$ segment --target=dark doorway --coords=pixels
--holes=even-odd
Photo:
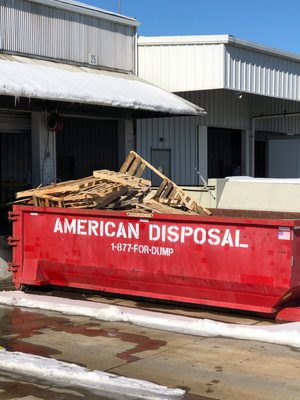
[[[57,169],[57,178],[62,181],[79,178],[92,175],[94,170],[105,169],[116,170],[118,165],[118,123],[114,120],[105,120],[74,118],[63,118],[63,131],[56,133]]]
[[[241,175],[241,130],[236,130],[217,128],[208,128],[208,178],[223,178],[227,176]]]
[[[266,169],[267,145],[265,140],[256,140],[255,143],[255,177],[266,177]]]
[[[1,198],[0,203],[0,234],[6,234],[10,233],[10,224],[8,224],[7,213],[10,208],[9,203],[15,200],[15,193],[27,189],[31,187],[31,145],[30,132],[0,132],[0,153],[1,157],[0,166],[0,194]]]

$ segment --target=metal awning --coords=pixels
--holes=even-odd
[[[145,81],[133,75],[118,73],[91,68],[76,66],[37,59],[1,54],[0,59],[0,95],[13,96],[17,98],[24,98],[48,100],[121,108],[135,110],[141,110],[174,115],[202,115],[206,112],[201,108],[167,91]]]

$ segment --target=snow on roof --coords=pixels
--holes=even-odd
[[[158,112],[177,115],[198,115],[205,114],[203,109],[167,91],[145,81],[133,75],[105,71],[92,68],[82,67],[16,56],[2,55],[0,57],[0,95],[8,95],[16,97],[36,98],[41,99],[80,103]]]

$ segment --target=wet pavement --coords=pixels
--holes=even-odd
[[[84,399],[95,400],[117,400],[121,399],[120,397],[107,394],[108,393],[99,392],[81,388],[71,388],[67,386],[58,386],[57,384],[53,388],[53,384],[49,384],[49,382],[10,374],[2,371],[0,378],[0,400],[26,399],[57,400],[80,400]],[[126,400],[134,400],[134,398],[128,398]]]
[[[293,400],[299,398],[300,386],[300,355],[297,349],[291,349],[287,347],[252,341],[245,341],[222,338],[204,338],[140,327],[125,323],[97,321],[88,317],[66,316],[59,313],[9,307],[0,307],[0,345],[8,350],[28,353],[74,363],[88,368],[112,373],[117,375],[146,380],[166,386],[184,388],[187,392],[185,400],[217,399],[222,400],[246,399],[279,400]],[[28,399],[59,399],[63,400],[87,398],[93,400],[114,398],[105,393],[90,392],[84,389],[61,387],[52,384],[18,376],[0,373],[0,400]],[[256,324],[260,321],[251,318],[241,319],[235,316],[223,315],[220,319],[230,320],[234,323],[243,323]],[[185,314],[197,314],[196,310],[184,310]],[[121,300],[127,306],[133,302]],[[144,305],[144,307],[155,308],[155,305]],[[218,315],[212,313],[211,317],[216,319]],[[112,303],[117,301],[113,299],[105,300]],[[168,312],[180,312],[174,308]]]

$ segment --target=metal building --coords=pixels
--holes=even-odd
[[[171,178],[181,185],[195,185],[203,184],[199,174],[205,178],[221,178],[234,175],[249,175],[263,177],[300,177],[300,171],[300,113],[300,56],[244,41],[227,35],[210,36],[152,37],[138,37],[138,72],[139,76],[179,95],[195,104],[203,106],[207,112],[207,116],[185,117],[155,120],[151,119],[139,121],[137,132],[137,149],[143,156],[168,173]]]
[[[104,168],[117,169],[131,148],[135,148],[135,120],[139,118],[187,114],[201,114],[203,110],[170,93],[140,79],[136,76],[137,30],[139,23],[136,19],[124,16],[70,0],[5,0],[0,2],[0,151],[1,155],[0,178],[1,205],[0,210],[0,234],[5,231],[7,203],[14,200],[15,192],[29,187],[61,180],[72,179],[88,175],[95,169]]]

